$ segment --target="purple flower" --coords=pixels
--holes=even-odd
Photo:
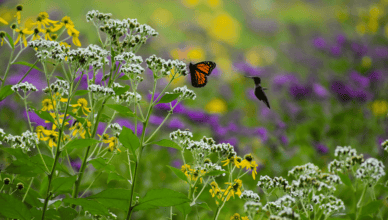
[[[230,122],[227,127],[229,131],[236,132],[240,131],[239,130],[238,126],[233,122]]]
[[[85,74],[84,73],[83,77],[80,73],[77,74],[80,76],[76,77],[75,81],[78,82],[80,80],[81,76],[82,76],[78,89],[85,90],[87,89],[88,85],[87,79],[87,75]]]
[[[353,82],[355,83],[355,87],[358,88],[365,88],[369,87],[370,81],[367,77],[361,75],[355,71],[351,72],[349,77],[350,77]]]
[[[281,143],[286,146],[289,144],[289,141],[287,136],[285,135],[281,135],[280,138]]]
[[[121,118],[114,121],[117,123],[122,127],[124,127],[124,126],[130,129],[134,132],[135,130],[135,125],[130,122],[130,121],[126,119]],[[143,127],[143,124],[139,123],[137,125],[137,135],[141,135]],[[148,129],[146,129],[146,133],[148,133]]]
[[[330,49],[331,54],[334,56],[340,56],[342,52],[342,48],[340,46],[336,45],[334,47],[333,45]]]
[[[220,125],[216,126],[215,127],[214,125],[213,130],[216,134],[216,135],[221,136],[225,136],[227,134],[228,130],[228,128],[226,127],[224,127]]]
[[[376,48],[375,49],[375,55],[380,58],[388,58],[388,48],[386,47],[381,46]]]
[[[318,96],[320,98],[326,98],[328,95],[328,91],[321,85],[317,83],[314,83],[313,86],[313,90],[317,97]]]
[[[287,125],[282,121],[278,121],[277,124],[276,123],[278,129],[282,129],[286,128]]]
[[[382,72],[380,71],[375,71],[371,72],[368,76],[368,79],[373,82],[381,81],[384,80],[384,77]]]
[[[185,113],[186,111],[186,107],[181,103],[183,102],[179,102],[174,109],[174,113]],[[174,101],[171,103],[175,105],[176,101]]]
[[[343,34],[339,34],[338,36],[337,34],[337,44],[341,45],[346,42],[346,38]]]
[[[150,123],[155,125],[159,125],[163,122],[164,118],[162,117],[157,116],[153,115],[151,115],[149,119],[149,121]]]
[[[358,55],[359,56],[363,56],[367,53],[368,49],[366,46],[358,44],[359,43],[353,43],[352,42],[351,47],[354,53]]]
[[[186,114],[191,120],[198,122],[206,122],[208,120],[209,116],[205,113],[203,111],[197,110],[188,110],[187,109]]]
[[[181,161],[182,160],[173,160],[172,162],[172,166],[176,168],[180,169],[183,164]]]
[[[97,130],[97,134],[102,135],[106,127],[106,123],[100,122],[98,125]]]
[[[313,39],[313,45],[318,49],[324,49],[326,46],[326,42],[324,38],[322,37],[315,37],[317,38]]]
[[[254,67],[253,66],[249,64],[244,62],[239,62],[241,63],[236,63],[233,65],[235,70],[243,73],[249,76],[258,76],[262,75],[263,71],[261,69]]]
[[[257,98],[254,93],[255,91],[255,89],[250,89],[246,90],[246,91],[248,98],[252,99],[253,100],[257,100]]]
[[[319,143],[317,144],[315,145],[317,146],[315,146],[318,153],[323,154],[327,154],[329,150],[328,147],[323,144]]]
[[[350,101],[353,97],[354,92],[350,87],[339,81],[335,81],[331,83],[331,87],[332,91],[334,91],[337,95],[337,96],[341,101],[345,102]]]
[[[311,91],[311,88],[298,84],[293,84],[290,88],[290,92],[292,96],[296,99],[302,99],[310,95]]]
[[[262,142],[266,142],[268,140],[267,129],[263,128],[264,127],[260,127],[256,129],[256,131],[260,138],[261,138]]]
[[[169,127],[173,129],[181,129],[185,128],[185,125],[179,118],[175,117],[176,118],[172,118],[169,123],[168,126]]]
[[[236,147],[238,143],[238,139],[236,137],[232,137],[230,138],[229,138],[225,140],[219,141],[219,143],[228,143],[233,146]]]
[[[273,78],[273,87],[274,85],[275,89],[279,89],[283,88],[283,86],[291,84],[296,84],[298,83],[298,79],[295,75],[291,74],[281,74],[283,75],[278,75]]]
[[[355,97],[358,101],[365,102],[369,100],[373,99],[373,94],[370,92],[363,90],[357,90],[359,91],[355,91],[354,94]]]
[[[220,116],[216,114],[215,115],[211,115],[207,116],[207,123],[212,126],[215,127],[213,126],[218,126],[219,124]]]
[[[74,159],[76,160],[71,159],[70,162],[71,167],[76,171],[78,172],[80,170],[82,163],[80,159]]]

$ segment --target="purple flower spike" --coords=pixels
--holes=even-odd
[[[328,147],[326,145],[319,143],[317,144],[316,145],[316,149],[318,153],[323,154],[327,154],[329,151]]]
[[[202,111],[198,110],[187,110],[186,113],[187,116],[192,120],[196,122],[205,122],[207,121],[209,117]]]
[[[182,160],[173,160],[172,162],[172,166],[176,168],[180,169],[183,164],[181,161]]]
[[[98,125],[97,130],[97,134],[102,135],[102,134],[104,131],[106,127],[106,123],[100,122]]]
[[[128,121],[128,120],[121,118],[122,119],[118,119],[114,122],[118,123],[121,127],[125,127],[124,126],[130,129],[134,132],[135,130],[135,125]],[[137,125],[137,135],[141,135],[143,127],[143,124],[139,123]],[[148,129],[145,130],[146,134],[148,133]]]
[[[345,102],[349,101],[353,98],[354,92],[352,89],[341,82],[339,81],[334,81],[331,85],[331,89],[336,93],[338,98],[342,101]]]
[[[250,76],[261,76],[263,72],[261,69],[254,67],[253,66],[249,64],[244,62],[242,62],[234,64],[234,68],[235,70],[243,73]]]
[[[289,143],[288,137],[285,135],[281,135],[280,140],[283,145],[287,146]]]
[[[338,36],[337,34],[337,44],[341,45],[345,43],[346,42],[346,38],[343,34],[339,34]]]
[[[235,137],[233,137],[219,142],[220,143],[228,143],[233,146],[236,147],[238,144],[238,139]]]
[[[334,47],[333,45],[330,49],[331,54],[334,56],[340,56],[342,52],[342,48],[340,46],[336,45]]]
[[[267,133],[268,133],[266,129],[262,127],[258,127],[256,131],[260,138],[261,138],[262,142],[266,142],[268,140],[268,136]]]
[[[296,99],[301,99],[305,98],[310,95],[312,89],[306,86],[295,84],[293,84],[290,88],[290,92],[292,96]]]
[[[328,95],[328,91],[321,85],[317,83],[314,83],[313,86],[313,90],[317,97],[318,96],[320,98],[326,98]]]
[[[157,116],[153,115],[151,115],[149,119],[149,121],[150,123],[155,125],[159,125],[163,122],[164,118],[162,117]]]
[[[355,87],[358,88],[365,88],[369,87],[370,81],[368,78],[368,77],[363,76],[358,73],[354,71],[351,74],[350,72],[350,76],[349,76],[355,84]]]
[[[172,118],[169,123],[168,126],[169,127],[173,129],[183,129],[185,128],[185,124],[178,118]]]
[[[44,119],[42,119],[34,112],[27,112],[29,113],[30,121],[31,121],[33,126],[35,127],[38,126],[42,126],[44,127],[48,124],[46,124]],[[27,121],[27,115],[25,111],[24,110],[24,115]]]
[[[297,84],[298,83],[298,79],[295,75],[291,74],[281,74],[283,75],[278,75],[274,77],[273,81],[273,85],[275,88],[276,89],[280,89],[287,85],[293,84]]]
[[[80,169],[82,164],[80,159],[78,159],[72,160],[71,158],[70,163],[71,167],[74,169],[78,172]]]

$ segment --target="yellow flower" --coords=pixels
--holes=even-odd
[[[218,15],[210,22],[211,24],[209,28],[210,35],[215,38],[230,44],[236,44],[240,37],[240,32],[241,28],[239,22],[227,13],[225,12]]]
[[[230,217],[230,220],[241,220],[240,215],[237,213],[234,214],[234,215]]]
[[[228,158],[225,160],[221,162],[224,163],[223,166],[229,165],[228,164],[233,162],[237,168],[240,168],[240,163],[242,159],[241,158],[236,156],[233,156]]]
[[[205,109],[208,113],[214,114],[215,113],[222,114],[226,112],[227,111],[227,107],[226,103],[223,99],[217,98],[213,98],[210,102],[206,104]]]
[[[366,31],[366,27],[365,23],[361,23],[363,22],[359,23],[356,27],[356,30],[358,34],[362,36],[363,35],[364,35]]]
[[[114,151],[116,149],[120,152],[122,151],[119,149],[117,149],[118,143],[118,139],[115,137],[110,137],[110,139],[108,134],[104,134],[102,137],[103,143],[109,143],[109,147],[108,145],[110,151]],[[101,137],[99,134],[98,136],[101,138]]]
[[[198,6],[199,0],[184,0],[182,3],[187,7],[191,8],[196,6],[197,4]]]
[[[4,31],[0,31],[1,45],[2,46],[3,46],[4,40],[6,33]]]
[[[54,112],[50,112],[50,114],[54,120],[55,123],[52,126],[52,130],[55,130],[56,129],[58,125],[56,124],[58,123],[56,119],[56,114]],[[64,115],[65,114],[59,114],[59,126],[62,126]],[[64,125],[68,125],[70,123],[66,122],[65,123]],[[49,121],[45,121],[45,123],[49,123]],[[67,116],[69,116],[68,113]]]
[[[245,217],[241,217],[241,220],[249,220],[249,219],[246,215]]]
[[[211,193],[212,197],[217,196],[215,195],[220,195],[221,190],[220,189],[218,186],[218,185],[214,180],[211,184],[210,182],[211,189],[208,191]]]
[[[24,43],[24,46],[27,47],[27,42],[25,34],[26,35],[30,35],[34,33],[34,31],[31,31],[27,29],[29,28],[20,29],[16,28],[15,31],[19,33],[18,34],[17,38],[15,42],[15,46],[19,41],[19,40]]]
[[[37,20],[34,24],[38,26],[38,30],[39,28],[43,33],[42,26],[46,29],[47,28],[46,25],[49,26],[52,24],[56,24],[58,22],[56,21],[50,20],[49,18],[49,14],[46,12],[41,12],[40,14],[39,12],[37,19],[35,20]]]
[[[46,28],[48,29],[40,29],[42,33],[46,34],[44,36],[46,41],[47,40],[53,41],[53,40],[50,34],[53,33],[52,29],[50,28]]]
[[[6,25],[8,25],[8,22],[2,18],[0,16],[0,23],[2,23]]]
[[[377,19],[370,19],[367,25],[369,31],[374,34],[375,33],[378,31],[379,25]]]
[[[86,132],[81,123],[79,122],[75,123],[70,129],[69,127],[69,130],[73,130],[72,135],[72,136],[76,136],[78,132],[78,134],[84,139],[85,139],[85,136]]]
[[[384,100],[377,100],[372,103],[372,111],[375,116],[379,116],[387,114],[388,110],[388,102]]]
[[[79,47],[81,46],[81,43],[79,39],[79,31],[77,31],[77,30],[73,28],[69,28],[68,31],[68,33],[71,37],[72,35],[72,40],[73,44]]]
[[[252,171],[252,176],[255,181],[255,177],[257,174],[257,168],[258,164],[255,163],[257,162],[253,161],[251,163],[251,167],[250,168]]]
[[[187,164],[183,165],[182,164],[181,171],[187,175],[186,173],[191,170],[191,168],[190,170],[191,166]]]
[[[55,110],[54,109],[54,107],[52,103],[51,99],[44,99],[42,102],[43,108],[40,110],[45,111]]]
[[[40,140],[44,137],[44,133],[45,129],[43,126],[37,126],[35,131],[37,135],[39,140]]]
[[[372,64],[372,59],[370,57],[366,56],[364,56],[361,61],[361,66],[365,68],[369,68]]]
[[[16,6],[16,9],[17,11],[15,16],[17,19],[18,24],[20,24],[21,18],[21,11],[23,10],[23,6],[19,4],[19,5]],[[16,46],[16,43],[15,44]]]
[[[56,144],[58,140],[58,132],[57,132],[53,130],[45,130],[43,131],[46,136],[47,134],[47,137],[44,137],[40,140],[46,141],[50,142],[48,143],[49,147],[57,146],[57,144]]]
[[[74,28],[74,24],[70,18],[71,17],[66,16],[64,17],[63,17],[60,23],[55,25],[54,26],[53,31],[55,32],[57,31],[64,26],[65,26],[66,29],[73,28]],[[69,35],[71,35],[70,33]]]
[[[226,200],[228,201],[232,195],[234,199],[234,195],[240,196],[242,192],[241,190],[242,186],[242,181],[240,179],[236,179],[235,178],[234,183],[225,183],[229,185],[227,189],[224,192],[224,196],[226,196]],[[223,199],[225,199],[224,197]]]
[[[62,98],[61,94],[57,92],[57,93],[53,95],[53,99],[58,100],[58,98],[60,102],[65,102],[63,103],[68,102],[68,98]],[[54,102],[55,104],[55,101]]]
[[[195,48],[191,48],[187,54],[187,56],[189,59],[198,60],[204,60],[205,58],[205,52],[203,48],[199,47],[193,47]]]
[[[246,169],[250,168],[251,164],[251,163],[253,160],[253,158],[251,154],[248,154],[244,156],[244,160],[240,163],[242,169],[243,168],[248,168]]]
[[[77,112],[80,108],[86,117],[91,110],[87,107],[88,103],[86,99],[85,98],[81,98],[77,100],[77,104],[72,105],[73,109],[73,113]]]
[[[35,28],[34,30],[34,34],[32,40],[33,41],[41,38],[41,36],[39,34],[40,32],[38,28]]]

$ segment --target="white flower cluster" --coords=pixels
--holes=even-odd
[[[288,172],[288,176],[292,176],[291,175],[297,178],[301,175],[310,175],[314,176],[319,175],[320,171],[319,167],[311,163],[307,163],[307,164],[300,166],[296,166],[291,170]]]
[[[139,25],[135,30],[143,36],[156,36],[158,35],[158,31],[157,33],[153,28],[146,24],[141,24],[143,25]]]
[[[204,170],[206,172],[215,171],[213,170],[218,171],[225,171],[222,167],[215,163],[209,162],[205,162],[203,166],[201,167],[202,169],[200,170]]]
[[[131,78],[132,76],[136,76],[142,74],[144,72],[144,68],[142,67],[138,64],[133,64],[127,63],[123,65],[120,70],[121,72],[127,75]]]
[[[127,34],[130,28],[130,26],[127,20],[111,19],[107,19],[109,20],[105,20],[103,25],[99,27],[100,31],[101,31],[111,36],[112,37],[118,38]]]
[[[146,59],[147,67],[152,70],[154,71],[154,75],[159,78],[161,77],[170,75],[172,70],[174,69],[176,74],[180,74],[185,76],[189,73],[187,73],[186,65],[184,62],[177,60],[165,60],[155,56],[157,55],[151,55],[150,57]],[[158,74],[158,73],[160,69],[160,74]]]
[[[260,200],[260,196],[256,193],[252,192],[254,191],[249,190],[245,190],[241,193],[240,198],[240,199],[244,199],[248,201],[259,202]]]
[[[110,13],[102,13],[97,10],[94,10],[87,12],[86,17],[87,22],[89,22],[93,20],[95,17],[98,20],[103,22],[111,18],[112,14]]]
[[[193,137],[192,132],[188,131],[189,130],[181,131],[179,128],[178,130],[170,133],[170,139],[179,145],[181,145],[188,140]]]
[[[179,98],[178,96],[179,101],[186,99],[188,99],[195,100],[196,96],[196,94],[191,90],[187,89],[187,87],[186,85],[182,87],[178,87],[174,89],[172,93],[166,92],[166,94],[180,94]]]
[[[257,186],[263,189],[264,193],[265,192],[269,190],[274,188],[275,186],[275,185],[272,179],[267,175],[263,176],[260,176],[260,180],[258,182]]]
[[[4,130],[0,128],[0,139],[2,139],[5,135],[5,134]],[[1,144],[2,144],[1,140],[0,143]]]
[[[296,219],[294,220],[300,219],[300,215],[297,213],[295,213],[295,212],[292,208],[288,207],[284,207],[284,209],[278,213],[278,216],[282,218],[289,219]]]
[[[11,145],[12,148],[20,148],[24,151],[30,151],[30,148],[35,148],[35,146],[39,141],[38,137],[36,133],[33,133],[27,130],[26,132],[22,133],[22,135],[20,136],[14,136],[10,134],[4,137],[3,141]]]
[[[65,45],[61,45],[57,42],[55,41],[51,41],[41,39],[37,40],[28,42],[28,46],[37,49],[36,55],[39,60],[43,61],[48,59],[52,59],[58,62],[62,62],[66,59],[67,55],[67,53],[69,50]]]
[[[140,56],[136,56],[134,53],[130,52],[123,52],[115,57],[115,61],[119,61],[129,63],[141,64],[143,61],[142,57]]]
[[[92,66],[94,70],[102,68],[104,64],[109,66],[110,62],[107,57],[111,55],[109,51],[103,49],[97,45],[90,44],[87,48],[78,48],[74,50],[70,50],[67,54],[68,58],[68,62],[75,64],[77,67],[86,68],[90,66]]]
[[[381,145],[386,152],[388,152],[388,139],[386,140],[385,141],[381,143]]]
[[[321,173],[319,177],[319,179],[329,184],[342,184],[342,182],[339,176],[334,174],[322,173]]]
[[[336,150],[335,151],[335,156],[339,158],[339,160],[336,160],[336,159],[329,163],[328,168],[330,172],[342,172],[346,169],[349,169],[354,166],[363,162],[364,162],[364,159],[362,154],[358,155],[356,150],[351,148],[350,146],[346,147],[337,146]]]
[[[114,124],[110,124],[109,127],[111,129],[116,132],[121,132],[122,131],[122,127],[117,123],[112,123]]]
[[[314,194],[312,197],[312,202],[316,204],[319,209],[323,210],[324,214],[327,215],[332,213],[336,211],[344,210],[345,208],[343,201],[340,199],[339,199],[332,195],[326,196],[322,194],[316,195]]]
[[[99,96],[114,96],[115,94],[114,90],[112,88],[106,87],[99,85],[95,84],[91,84],[88,86],[88,90],[95,94]]]
[[[345,158],[348,157],[357,156],[357,152],[356,149],[351,148],[351,146],[344,146],[346,147],[337,146],[335,150],[335,157],[340,157],[338,158],[345,157]]]
[[[364,182],[371,185],[375,185],[379,180],[382,177],[386,174],[384,170],[385,168],[384,164],[380,161],[374,158],[368,158],[365,162],[361,164],[360,168],[356,171],[356,178],[360,179]]]
[[[49,93],[50,91],[50,89],[53,94],[59,93],[61,96],[68,95],[68,92],[70,88],[70,86],[68,82],[63,80],[57,79],[55,82],[50,84],[49,87],[44,88],[42,91],[46,93]]]
[[[248,213],[256,214],[262,206],[262,204],[260,202],[248,201],[244,204],[244,210],[247,214]]]
[[[11,88],[12,91],[17,92],[19,91],[19,89],[25,92],[26,93],[30,91],[38,91],[38,90],[34,85],[27,82],[22,82],[24,83],[19,83],[15,85],[14,84]]]
[[[142,98],[140,94],[136,92],[137,93],[130,92],[128,91],[120,95],[115,97],[115,102],[118,103],[124,103],[129,104],[134,103],[138,103],[140,102]]]

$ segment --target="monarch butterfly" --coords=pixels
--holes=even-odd
[[[190,63],[189,66],[191,76],[191,80],[193,87],[204,87],[207,83],[207,76],[209,76],[214,68],[216,67],[216,63],[215,63],[211,61],[204,61],[194,64]]]

